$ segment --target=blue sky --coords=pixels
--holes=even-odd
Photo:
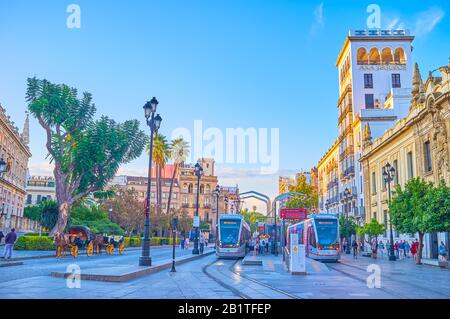
[[[163,118],[162,133],[168,135],[177,127],[193,128],[194,120],[202,120],[204,128],[280,128],[280,175],[314,166],[337,136],[337,110],[338,86],[335,62],[349,29],[366,28],[367,6],[374,2],[381,7],[382,27],[406,27],[415,35],[413,59],[419,62],[423,74],[447,62],[450,55],[450,5],[448,1],[335,1],[241,0],[191,1],[187,0],[135,1],[2,1],[0,5],[0,101],[17,125],[22,128],[26,106],[24,98],[27,77],[36,76],[91,92],[98,109],[98,115],[105,114],[119,121],[131,118],[141,119],[144,130],[142,105],[154,95],[160,102],[158,111]],[[277,190],[277,175],[259,176],[251,165],[234,164],[219,166],[219,177],[222,184],[239,184],[243,190],[255,189],[273,196]],[[31,173],[48,172],[45,155],[43,130],[31,119]],[[72,2],[81,7],[81,29],[66,28],[67,7]],[[146,159],[145,155],[120,170],[126,173],[145,173]]]

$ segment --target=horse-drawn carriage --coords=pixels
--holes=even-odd
[[[77,258],[80,250],[85,250],[87,256],[92,256],[95,250],[96,254],[100,254],[103,247],[109,256],[114,253],[114,249],[118,248],[119,253],[123,255],[124,249],[124,240],[123,236],[110,236],[99,234],[94,235],[88,227],[84,226],[71,226],[68,234],[56,233],[54,236],[54,240],[56,247],[56,257],[60,257],[65,255],[66,251],[70,251],[70,255]]]

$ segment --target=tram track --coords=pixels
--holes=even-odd
[[[385,279],[391,280],[392,282],[396,282],[408,285],[417,289],[429,291],[429,292],[440,295],[444,297],[448,298],[448,295],[444,294],[441,292],[415,284],[408,281],[400,280],[391,276],[387,275],[381,275]],[[341,269],[337,266],[331,266],[331,264],[326,265],[331,269],[341,273],[356,280],[366,283],[366,279],[364,279]],[[345,267],[358,270],[360,273],[364,273],[364,278],[368,277],[367,276],[367,272],[363,269],[359,267],[340,262],[335,265],[342,265]],[[396,291],[392,289],[382,288],[377,288],[391,295],[401,298],[410,298],[407,296],[401,295]]]
[[[227,270],[236,275],[244,279],[252,282],[269,289],[292,299],[303,299],[299,297],[282,290],[274,287],[250,277],[247,276],[236,271],[235,268],[236,264],[241,260],[238,259],[229,266]],[[219,262],[219,260],[214,260],[202,268],[203,273],[213,280],[221,286],[229,290],[238,297],[242,299],[253,299],[251,297],[232,286],[216,276],[208,272],[208,268]],[[229,274],[224,274],[220,266],[215,270],[225,277]]]
[[[217,260],[213,260],[213,261],[202,267],[202,272],[221,286],[226,289],[230,291],[238,297],[242,299],[250,299],[252,298],[243,293],[237,289],[226,283],[222,280],[213,275],[206,270],[213,265],[219,261]],[[237,259],[232,265],[234,268],[234,266],[238,261]],[[218,271],[223,274],[224,273],[220,272],[219,267],[217,271]]]

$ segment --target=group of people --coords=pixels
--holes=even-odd
[[[2,231],[0,231],[0,243],[1,243],[3,238],[5,238],[5,245],[3,254],[2,258],[11,259],[14,245],[17,239],[17,235],[14,228],[13,228],[7,233],[6,237]]]
[[[258,236],[258,237],[252,239],[251,242],[251,247],[253,247],[253,254],[256,255],[264,255],[264,254],[269,252],[269,239],[265,237]]]
[[[200,232],[199,237],[199,250],[202,255],[206,246],[207,248],[208,246],[208,240],[203,232]],[[185,249],[189,249],[190,241],[189,237],[187,237],[180,240],[180,248],[184,250]]]

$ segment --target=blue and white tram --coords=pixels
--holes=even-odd
[[[339,230],[339,225],[338,218],[332,214],[312,214],[305,220],[289,227],[287,231],[287,248],[290,249],[290,234],[299,233],[299,243],[306,245],[306,255],[311,258],[316,260],[331,261],[337,262],[340,257]]]
[[[224,257],[238,258],[245,257],[248,247],[248,242],[251,236],[251,230],[248,224],[240,214],[225,214],[220,216],[219,221],[219,241],[216,247],[216,254],[219,258]]]

